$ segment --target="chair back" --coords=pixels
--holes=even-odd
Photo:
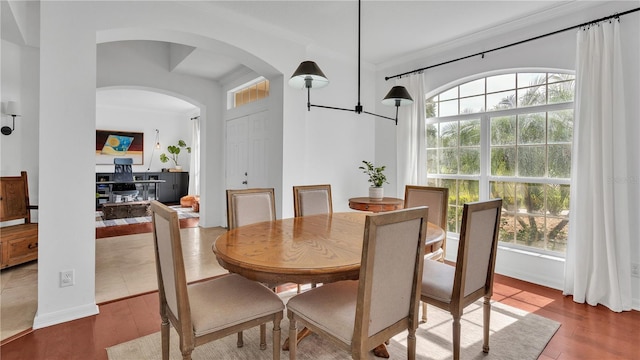
[[[114,158],[114,182],[130,182],[134,181],[133,173],[132,169],[133,159],[131,158]]]
[[[406,185],[404,199],[404,208],[410,208],[420,206],[429,206],[429,221],[437,225],[446,230],[447,228],[448,192],[448,188],[422,186],[410,185]]]
[[[240,226],[261,222],[270,221],[274,221],[276,218],[274,188],[256,188],[251,189],[227,190],[227,210],[228,228],[233,229]]]
[[[161,313],[166,312],[175,329],[184,336],[193,336],[190,309],[187,288],[187,283],[183,257],[179,224],[178,215],[176,211],[153,199],[150,205],[153,227],[153,233]]]
[[[315,185],[295,186],[293,187],[294,209],[294,216],[296,217],[320,214],[332,214],[332,206],[331,185],[327,184],[323,185]]]
[[[29,199],[27,171],[22,171],[20,176],[4,176],[0,178],[0,222],[23,219],[25,223],[31,223],[31,217],[30,210],[38,207],[30,206]]]
[[[376,214],[367,216],[364,233],[363,248],[359,278],[357,306],[352,348],[352,352],[366,355],[367,351],[384,342],[393,336],[407,329],[416,329],[418,325],[418,307],[420,299],[420,289],[424,256],[424,243],[427,229],[428,207],[414,208]]]
[[[469,304],[483,297],[490,297],[492,293],[493,281],[500,223],[502,199],[490,200],[464,204],[462,222],[455,271],[451,306],[456,307],[460,311]]]

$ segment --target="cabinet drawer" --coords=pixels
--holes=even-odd
[[[38,253],[38,228],[37,223],[28,224],[8,227],[0,229],[3,256],[2,263],[2,267],[6,267],[37,259]]]

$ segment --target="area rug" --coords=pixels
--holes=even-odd
[[[560,323],[497,302],[493,303],[491,315],[490,348],[489,354],[482,353],[482,303],[478,302],[468,306],[462,319],[461,359],[494,360],[517,360],[537,359],[559,327]],[[417,359],[427,359],[436,360],[452,358],[451,329],[452,320],[449,314],[432,306],[428,306],[428,323],[420,324],[417,334]],[[236,348],[236,336],[231,336],[196,347],[192,354],[193,359],[205,360],[232,359],[271,359],[271,331],[267,325],[267,350],[261,351],[259,347],[259,331],[256,327],[244,333],[244,348]],[[161,359],[160,332],[107,348],[108,359],[112,360]],[[326,360],[351,359],[350,355],[323,338],[313,334],[299,342],[297,359],[306,360]],[[407,359],[406,332],[391,338],[388,349],[392,359]],[[170,358],[177,360],[182,358],[179,349],[177,333],[172,328],[170,351]],[[288,322],[285,316],[281,324],[283,342],[288,336]],[[281,350],[281,359],[288,359],[289,353]],[[370,352],[368,357],[380,360]]]
[[[151,216],[127,218],[104,220],[102,211],[96,211],[96,228],[125,225],[138,224],[143,223],[147,223],[151,222]],[[178,212],[179,219],[199,218],[199,213],[193,211],[191,207],[184,208],[179,205],[171,206],[170,207]]]

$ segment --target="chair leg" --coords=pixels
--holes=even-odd
[[[483,353],[489,353],[489,343],[490,321],[491,305],[490,301],[490,297],[485,297],[483,307]]]
[[[289,326],[289,359],[291,360],[295,360],[296,358],[297,344],[296,338],[297,340],[297,326],[295,318],[291,314],[289,317],[290,328]]]
[[[454,315],[453,318],[453,359],[455,360],[459,360],[460,358],[460,348],[461,326],[461,315]]]
[[[416,330],[414,329],[409,329],[408,335],[407,338],[407,352],[408,360],[415,360],[416,356],[416,335],[415,337]]]
[[[169,360],[169,354],[170,334],[170,330],[168,318],[165,317],[162,321],[161,326],[161,336],[162,356],[162,360]]]
[[[280,352],[281,334],[281,330],[280,326],[282,317],[281,316],[279,317],[277,316],[274,318],[273,325],[273,360],[279,360],[280,358]]]
[[[264,323],[260,325],[260,348],[261,350],[265,350],[266,348],[266,323],[265,325]]]
[[[243,347],[243,332],[241,331],[237,333],[237,347],[239,348]]]
[[[427,322],[427,303],[423,301],[422,304],[422,322],[425,323]]]

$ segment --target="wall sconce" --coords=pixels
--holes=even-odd
[[[5,114],[8,115],[12,117],[12,126],[11,128],[7,126],[3,126],[0,130],[3,135],[9,135],[14,131],[15,127],[15,119],[17,116],[21,116],[21,110],[19,105],[18,102],[14,101],[8,101],[5,110]]]

